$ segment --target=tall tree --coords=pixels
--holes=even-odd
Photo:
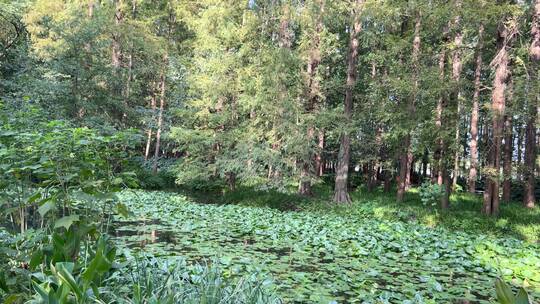
[[[540,98],[540,71],[539,73],[540,65],[540,0],[535,0],[533,7],[533,17],[531,27],[531,31],[532,41],[529,49],[529,53],[531,61],[530,75],[532,83],[532,93],[528,101],[528,116],[526,128],[525,152],[524,169],[525,193],[523,202],[525,207],[530,208],[535,206],[535,172],[537,153],[536,149],[537,141],[537,109]]]
[[[306,94],[305,113],[312,116],[319,106],[319,100],[321,93],[321,87],[317,72],[321,61],[321,35],[323,28],[323,16],[324,12],[325,0],[319,0],[314,3],[316,7],[316,11],[313,18],[315,24],[311,40],[306,71]],[[311,150],[316,150],[311,148],[315,135],[315,129],[311,118],[308,118],[307,135],[308,151],[300,161],[301,173],[299,187],[299,194],[311,197],[312,193],[311,178],[320,173],[312,171],[319,168],[315,162],[320,163],[318,154],[314,154]]]
[[[470,135],[471,137],[469,145],[470,149],[470,164],[468,182],[468,189],[470,193],[474,193],[476,190],[476,183],[478,171],[478,131],[479,109],[479,103],[481,87],[481,83],[482,67],[483,63],[482,54],[483,43],[484,27],[483,23],[480,23],[478,31],[478,42],[476,48],[476,57],[474,77],[474,91],[472,101],[472,106],[470,124]]]
[[[418,93],[419,79],[419,73],[420,65],[419,60],[421,39],[420,35],[421,27],[421,12],[417,10],[415,18],[414,35],[413,39],[411,60],[412,64],[412,74],[413,84],[412,93],[408,100],[407,111],[410,120],[414,122],[414,117],[416,110],[416,101]],[[400,171],[397,193],[397,201],[402,202],[404,198],[404,195],[410,184],[413,159],[413,156],[411,144],[411,130],[408,130],[402,142],[402,149],[400,159],[400,166],[399,173]]]
[[[497,215],[499,212],[500,199],[499,194],[499,186],[500,188],[499,178],[501,166],[501,154],[502,138],[504,134],[504,120],[506,96],[506,84],[509,73],[508,69],[509,61],[509,55],[508,50],[517,30],[517,25],[515,19],[511,18],[505,18],[505,20],[499,23],[497,31],[497,52],[491,64],[495,70],[495,76],[493,82],[492,101],[491,105],[492,125],[492,140],[487,167],[485,171],[486,175],[486,188],[484,193],[483,212],[488,215]]]
[[[353,106],[353,91],[356,84],[357,76],[357,63],[359,51],[359,40],[358,36],[362,30],[361,16],[364,4],[364,0],[356,0],[351,11],[353,23],[349,29],[349,44],[347,56],[347,65],[344,106],[345,129],[340,136],[340,145],[336,169],[334,196],[334,201],[338,203],[350,203],[350,198],[348,191],[348,179],[350,160],[350,133],[348,129],[352,114]]]
[[[463,39],[461,19],[462,0],[455,0],[454,6],[457,13],[454,20],[453,27],[455,32],[454,36],[452,58],[452,78],[454,87],[452,95],[452,102],[456,107],[456,115],[455,138],[453,150],[454,150],[454,164],[452,180],[452,189],[446,189],[446,192],[456,188],[459,171],[460,153],[461,151],[458,147],[460,140],[461,113],[462,109],[461,98],[461,87],[460,82],[463,63],[462,62],[462,49]]]

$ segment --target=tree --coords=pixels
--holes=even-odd
[[[356,83],[357,73],[357,69],[356,65],[359,52],[359,42],[358,35],[360,34],[362,26],[361,21],[361,16],[364,4],[364,0],[356,0],[351,11],[352,24],[349,30],[349,45],[347,59],[347,76],[345,88],[344,111],[344,116],[346,124],[350,122],[353,108],[353,90]],[[337,163],[334,194],[334,201],[337,203],[350,203],[350,198],[348,192],[348,174],[350,162],[350,133],[346,130],[340,134],[340,145]]]
[[[508,49],[517,31],[517,25],[515,20],[511,18],[507,18],[500,22],[497,31],[497,53],[491,64],[495,69],[495,76],[493,81],[492,102],[491,106],[492,124],[492,141],[486,173],[487,185],[484,195],[483,212],[488,215],[498,215],[500,202],[499,193],[499,179],[501,164],[501,149],[504,126],[504,120],[506,96],[506,84],[509,74],[508,68],[509,64],[509,58]]]
[[[525,207],[530,208],[535,206],[535,172],[537,153],[536,149],[537,119],[537,109],[540,98],[540,89],[539,80],[540,74],[538,71],[540,68],[540,0],[535,0],[533,7],[533,17],[531,25],[531,34],[532,40],[529,51],[531,62],[530,75],[533,87],[531,96],[528,103],[528,116],[526,128],[525,153],[525,160],[524,164],[525,170],[524,174],[525,186],[525,193],[523,202]]]
[[[470,135],[471,137],[469,145],[470,149],[470,166],[468,180],[468,189],[470,193],[475,193],[476,189],[476,183],[478,171],[478,131],[479,109],[479,103],[481,86],[482,64],[483,66],[482,51],[483,45],[484,25],[481,23],[478,30],[478,42],[476,48],[476,54],[474,78],[474,91],[472,101],[472,109],[470,123]]]

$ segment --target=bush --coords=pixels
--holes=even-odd
[[[436,184],[432,184],[430,181],[426,181],[420,186],[419,191],[420,199],[425,206],[436,206],[441,199],[445,193],[444,186]]]

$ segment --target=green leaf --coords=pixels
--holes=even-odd
[[[28,203],[30,203],[30,204],[36,201],[41,197],[41,193],[39,191],[37,192],[30,197],[28,199]]]
[[[515,298],[509,286],[504,282],[500,279],[498,278],[496,281],[495,286],[496,290],[497,298],[500,303],[501,304],[515,304]]]
[[[515,299],[515,304],[529,304],[531,303],[528,294],[524,288],[520,288],[520,289]]]
[[[0,272],[0,289],[7,293],[9,292],[8,287],[6,281],[4,272]]]
[[[47,290],[41,285],[36,283],[37,282],[32,281],[33,286],[35,290],[41,297],[42,303],[50,303],[49,298],[49,294]]]
[[[128,208],[125,204],[121,203],[117,203],[116,207],[117,209],[118,214],[119,214],[125,218],[127,218],[129,216],[129,212]]]
[[[32,255],[29,265],[30,269],[35,269],[43,260],[43,252],[40,247],[37,250],[36,249]]]
[[[75,295],[78,300],[80,300],[81,299],[83,294],[77,283],[75,279],[72,275],[71,272],[72,267],[73,269],[73,263],[65,263],[61,262],[63,263],[58,263],[55,265],[59,279],[63,282],[68,285],[71,290]]]
[[[43,217],[50,211],[54,209],[56,206],[55,202],[51,200],[47,200],[46,202],[41,205],[38,209],[38,213]]]
[[[66,216],[61,218],[56,221],[54,226],[55,230],[57,228],[63,227],[67,230],[69,230],[70,226],[74,223],[79,221],[79,215],[73,215],[69,216]]]

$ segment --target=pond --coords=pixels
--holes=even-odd
[[[120,244],[136,250],[144,250],[160,257],[181,256],[192,262],[205,263],[218,260],[227,275],[234,276],[255,272],[272,280],[282,298],[289,303],[328,303],[334,301],[341,303],[358,303],[383,299],[396,303],[416,298],[431,299],[438,303],[467,300],[471,303],[489,303],[494,297],[494,280],[500,273],[515,284],[528,286],[536,298],[540,298],[540,253],[538,246],[512,239],[496,240],[480,235],[472,235],[427,227],[412,223],[388,222],[366,218],[340,216],[331,213],[285,212],[272,209],[224,205],[197,204],[178,194],[158,192],[123,192],[119,197],[135,215],[128,220],[116,222],[112,233]]]

